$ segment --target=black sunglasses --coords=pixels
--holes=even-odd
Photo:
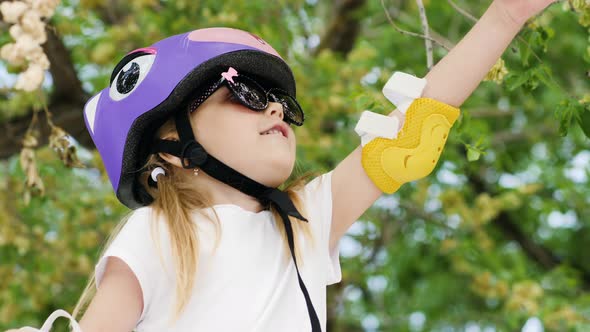
[[[191,103],[190,110],[192,112],[225,83],[231,92],[241,104],[255,111],[261,111],[266,109],[270,102],[276,102],[281,104],[283,108],[284,121],[297,126],[301,126],[304,121],[304,113],[297,101],[286,92],[277,88],[272,88],[267,91],[262,86],[252,79],[238,73],[233,67],[229,67],[229,69],[221,74],[221,79],[213,84],[208,88],[196,99]]]

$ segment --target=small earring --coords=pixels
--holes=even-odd
[[[199,174],[199,168],[194,168],[193,171],[194,176],[198,176]]]

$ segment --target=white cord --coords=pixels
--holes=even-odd
[[[53,324],[57,318],[62,317],[69,318],[73,332],[83,332],[78,323],[69,313],[62,309],[58,309],[51,314],[44,323],[40,330],[32,327],[27,326],[20,329],[18,331],[27,332],[48,332],[52,329]]]

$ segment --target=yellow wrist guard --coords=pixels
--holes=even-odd
[[[362,150],[362,164],[367,174],[378,188],[386,193],[396,192],[402,184],[422,178],[431,173],[437,163],[448,136],[450,130],[460,113],[459,109],[438,101],[428,98],[418,98],[412,102],[406,113],[403,127],[395,139],[390,139],[379,137],[375,138],[365,145]]]

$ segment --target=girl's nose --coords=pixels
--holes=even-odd
[[[283,104],[276,102],[269,102],[269,105],[265,111],[266,115],[273,116],[278,116],[282,121],[284,118]]]

